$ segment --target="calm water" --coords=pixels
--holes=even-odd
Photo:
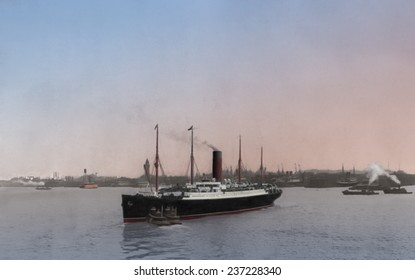
[[[0,187],[0,259],[219,259],[415,259],[415,195],[342,196],[340,188],[326,189],[311,189],[297,188],[285,189],[281,198],[276,201],[276,206],[265,210],[236,215],[213,217],[190,221],[186,221],[181,225],[169,227],[158,227],[144,223],[123,225],[122,220],[121,193],[136,193],[134,188],[101,188],[94,190],[84,190],[76,188],[56,188],[49,191],[38,191],[33,188],[16,188]],[[415,186],[406,189],[415,192]]]

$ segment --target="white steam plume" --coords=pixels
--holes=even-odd
[[[398,178],[394,175],[389,174],[388,172],[383,169],[383,167],[376,163],[371,163],[366,169],[367,173],[368,171],[369,181],[369,185],[371,184],[381,176],[383,175],[386,176],[396,183],[400,185],[401,183]]]
[[[44,182],[42,181],[36,182],[32,181],[16,180],[18,181],[14,181],[16,182],[24,185],[25,186],[44,186]]]

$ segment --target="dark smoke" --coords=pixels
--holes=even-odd
[[[190,137],[189,133],[182,133],[180,134],[175,131],[169,131],[169,133],[167,133],[168,137],[169,137],[173,140],[183,143],[188,144],[190,144]],[[199,148],[206,146],[213,150],[214,151],[219,151],[219,149],[213,145],[209,143],[205,140],[206,141],[201,141],[196,135],[193,140],[195,146]]]
[[[205,142],[201,143],[209,147],[210,148],[214,151],[218,151],[220,150],[213,145],[211,143],[210,145],[207,141],[203,141]]]

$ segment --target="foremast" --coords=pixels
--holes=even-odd
[[[194,181],[194,162],[193,145],[193,125],[187,130],[190,131],[191,131],[191,147],[190,164],[190,184],[193,185]]]
[[[158,143],[158,137],[159,133],[158,128],[158,123],[155,127],[156,133],[156,156],[154,165],[155,167],[155,176],[156,176],[155,180],[155,184],[156,194],[158,191],[159,184],[158,179],[158,174],[159,160]]]
[[[241,184],[241,170],[242,166],[241,151],[241,136],[239,136],[239,153],[238,168],[238,184]]]
[[[263,181],[264,175],[263,159],[263,148],[261,145],[261,156],[260,171],[260,183],[262,186],[264,179]]]

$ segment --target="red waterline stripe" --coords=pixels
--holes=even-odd
[[[124,223],[130,223],[141,222],[145,222],[146,220],[145,216],[144,218],[124,218]]]
[[[182,220],[187,220],[201,218],[209,216],[216,216],[234,214],[238,214],[246,212],[255,211],[267,208],[273,206],[273,202],[272,204],[264,206],[254,208],[239,210],[223,212],[217,212],[202,214],[190,215],[184,216],[180,216],[181,221]],[[144,222],[146,221],[146,220],[145,216],[144,218],[124,218],[124,223]]]

